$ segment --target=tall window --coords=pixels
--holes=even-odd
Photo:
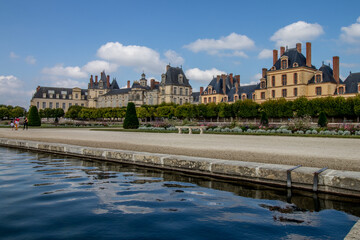
[[[174,95],[178,94],[177,93],[177,89],[178,88],[174,87]]]
[[[182,105],[183,101],[182,97],[181,99],[180,97],[180,105]]]
[[[287,67],[287,60],[282,60],[281,63],[281,67],[282,69],[286,69]]]
[[[265,99],[265,92],[261,92],[261,99]]]
[[[204,100],[205,105],[207,102],[207,98],[205,97],[204,99],[203,97]]]
[[[40,105],[38,101],[37,103],[37,109],[38,107],[38,110]]]
[[[265,87],[265,82],[263,80],[261,83],[261,88],[264,89]]]
[[[173,100],[175,104],[177,103],[177,99],[175,97]]]
[[[287,89],[282,89],[282,97],[287,97]]]
[[[183,88],[180,88],[180,95],[183,95]]]
[[[316,83],[320,83],[321,81],[321,75],[316,75]]]
[[[213,97],[213,102],[216,102],[216,97]]]
[[[66,110],[65,109],[66,107],[66,103],[62,103],[62,109]]]
[[[56,109],[59,108],[59,104],[60,103],[56,102]]]
[[[316,95],[318,95],[318,96],[322,94],[321,87],[316,87]]]
[[[45,109],[46,107],[46,102],[43,102],[42,104],[42,108]]]
[[[185,92],[186,97],[188,94],[188,89],[186,87]]]
[[[298,74],[296,73],[294,73],[294,85],[297,85],[298,81]]]
[[[51,101],[49,104],[49,108],[52,109],[53,107],[53,103]]]
[[[294,88],[294,96],[298,96],[298,89],[296,88]]]
[[[282,75],[282,84],[283,86],[287,85],[287,76],[286,75]]]
[[[272,76],[272,87],[275,87],[275,76]]]
[[[211,97],[209,97],[208,100],[209,103],[211,103]]]
[[[272,98],[275,98],[275,90],[272,90]]]

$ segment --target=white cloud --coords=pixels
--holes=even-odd
[[[19,58],[20,57],[13,52],[10,52],[9,56],[12,60],[13,59]]]
[[[269,49],[264,49],[259,53],[258,57],[259,59],[263,59],[272,58],[273,54],[273,51]]]
[[[255,45],[254,41],[245,35],[241,35],[236,33],[232,33],[225,37],[220,37],[220,39],[199,39],[189,44],[184,46],[186,48],[196,53],[202,51],[204,51],[211,55],[215,55],[220,53],[220,51],[235,51],[232,56],[240,56],[244,57],[246,54],[241,51],[244,50],[252,49]]]
[[[252,81],[249,83],[241,83],[240,85],[242,86],[255,85],[259,83],[259,81],[254,81],[256,80]]]
[[[2,86],[0,89],[0,102],[4,104],[11,105],[19,105],[23,107],[28,107],[30,102],[29,100],[33,93],[33,91],[28,91],[24,90],[25,85],[23,81],[20,80],[16,77],[12,75],[6,76],[1,76],[0,74],[0,86]]]
[[[226,74],[226,72],[214,68],[207,70],[201,70],[198,68],[193,68],[188,70],[187,70],[185,74],[188,79],[196,81],[201,81],[210,82],[214,76],[222,74]]]
[[[118,42],[109,42],[100,47],[97,52],[97,55],[101,58],[107,61],[111,61],[121,66],[126,66],[135,67],[137,71],[143,70],[147,72],[154,73],[162,73],[165,67],[166,63],[160,58],[160,54],[154,50],[150,48],[143,46],[131,45],[125,46]]]
[[[168,61],[173,65],[180,65],[184,63],[184,59],[174,51],[173,50],[169,50],[164,53],[164,54]]]
[[[277,31],[271,36],[270,40],[276,42],[277,47],[278,46],[295,46],[296,43],[301,42],[313,40],[315,39],[324,33],[322,26],[316,23],[313,24],[304,22],[305,21],[299,21],[294,23],[293,23],[282,28]]]
[[[77,67],[63,67],[62,63],[51,68],[44,68],[42,71],[42,73],[49,75],[56,76],[68,77],[73,78],[84,78],[88,76],[88,75],[86,72],[82,71],[80,67],[76,66]]]
[[[76,80],[68,79],[63,80],[57,79],[59,80],[54,81],[54,85],[52,86],[56,87],[71,88],[76,87],[83,88],[87,88],[87,83],[81,82]]]
[[[341,39],[346,42],[351,43],[360,43],[360,17],[358,17],[356,23],[350,25],[350,26],[341,28],[342,33],[340,36]]]
[[[27,63],[32,65],[36,63],[36,59],[32,56],[27,56],[25,59],[25,60]]]
[[[211,56],[213,54],[217,55],[221,57],[239,57],[248,58],[248,56],[245,52],[241,51],[236,51],[229,53],[219,53],[215,51],[216,52],[211,52]]]
[[[97,74],[105,70],[106,73],[111,73],[117,71],[118,65],[113,63],[111,63],[104,61],[99,60],[95,60],[95,61],[88,62],[87,64],[82,67],[82,70],[88,73]]]

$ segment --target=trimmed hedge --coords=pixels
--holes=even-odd
[[[31,126],[41,126],[41,120],[39,115],[38,110],[36,106],[31,106],[30,111],[29,109],[28,121],[28,125]]]
[[[124,129],[136,129],[139,127],[139,123],[138,118],[136,112],[135,104],[131,102],[129,102],[127,106],[127,109],[123,126]]]

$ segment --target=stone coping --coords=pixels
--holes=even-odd
[[[290,165],[270,164],[262,163],[238,161],[225,160],[177,155],[159,154],[153,153],[129,151],[113,149],[87,147],[65,144],[40,142],[35,141],[0,138],[0,145],[66,155],[74,156],[91,159],[96,159],[122,163],[126,163],[163,169],[167,169],[198,174],[235,180],[242,180],[265,184],[289,187],[289,180],[290,178],[292,188],[304,189],[313,191],[314,187],[314,181],[318,183],[315,189],[320,192],[330,193],[356,197],[360,197],[360,172],[350,171],[344,171],[328,169],[318,174],[317,182],[314,177],[314,173],[320,170],[320,168],[304,167],[299,167],[291,171],[288,171],[296,166]]]
[[[350,231],[344,239],[345,240],[360,240],[360,220],[356,222]]]

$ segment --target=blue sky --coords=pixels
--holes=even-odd
[[[258,82],[262,67],[270,68],[272,63],[272,50],[284,46],[295,47],[295,42],[301,42],[304,54],[306,41],[312,42],[312,64],[319,68],[323,61],[332,63],[332,56],[340,56],[340,74],[343,80],[348,76],[349,71],[360,72],[360,1],[245,1],[147,1],[94,1],[84,0],[70,1],[66,0],[50,1],[12,1],[0,0],[0,104],[19,105],[28,108],[31,97],[37,86],[81,87],[86,88],[90,75],[100,75],[100,71],[105,70],[111,79],[115,77],[121,87],[125,86],[127,80],[138,80],[143,70],[148,78],[160,79],[166,65],[170,62],[172,66],[182,66],[194,90],[198,91],[200,86],[206,87],[213,75],[220,73],[232,73],[241,75],[241,84],[248,84]]]

